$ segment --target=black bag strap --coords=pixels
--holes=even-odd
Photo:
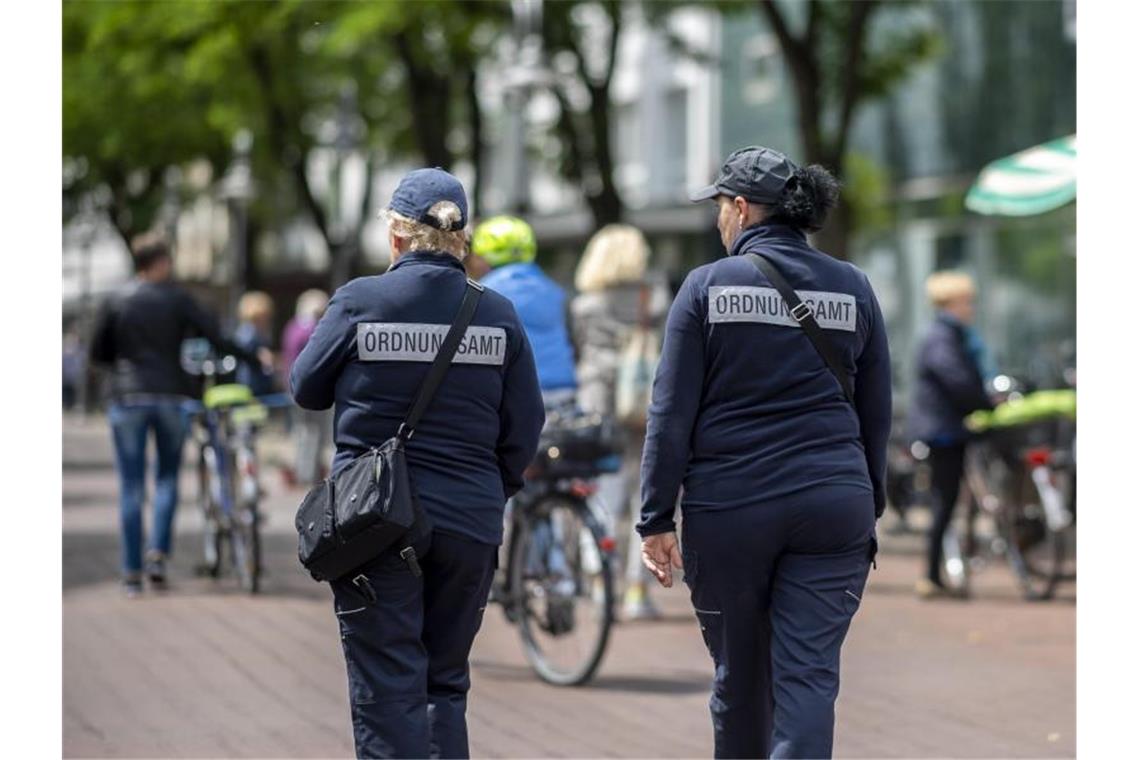
[[[815,348],[839,383],[848,402],[854,406],[855,402],[850,378],[835,346],[825,334],[812,314],[810,307],[805,305],[770,259],[759,253],[747,253],[747,257],[778,291],[788,306],[792,316],[800,325]]]
[[[411,438],[423,414],[430,403],[450,366],[459,344],[474,315],[476,308],[485,288],[475,281],[468,279],[466,289],[457,314],[447,333],[420,389],[408,413],[398,431],[397,436],[405,441]]]

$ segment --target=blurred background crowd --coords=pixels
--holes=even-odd
[[[708,182],[724,155],[747,144],[766,144],[835,170],[845,184],[842,207],[815,244],[835,256],[850,258],[869,272],[889,323],[900,398],[905,396],[917,330],[931,314],[921,283],[934,270],[970,271],[978,284],[978,326],[1001,369],[1051,387],[1072,359],[1075,316],[1075,211],[1073,205],[1023,218],[978,215],[964,208],[965,193],[987,162],[1075,132],[1075,3],[930,0],[926,2],[445,2],[116,3],[66,2],[63,9],[64,403],[96,403],[83,358],[87,325],[102,298],[132,275],[127,240],[144,231],[161,230],[174,245],[176,277],[233,328],[242,293],[262,290],[272,302],[270,337],[275,351],[302,291],[330,291],[354,275],[384,271],[388,260],[385,226],[375,213],[409,166],[447,167],[465,182],[476,220],[505,211],[530,221],[538,241],[538,264],[568,288],[587,240],[600,226],[621,220],[642,229],[651,246],[650,266],[675,286],[692,267],[723,254],[708,207],[686,203],[685,191]]]
[[[689,269],[724,255],[711,204],[689,204],[686,192],[709,181],[725,155],[748,144],[764,144],[833,170],[843,183],[842,203],[813,243],[869,272],[887,321],[894,365],[897,419],[892,496],[899,515],[917,496],[905,420],[923,331],[937,310],[925,287],[930,274],[952,269],[971,276],[972,319],[989,380],[999,372],[1027,390],[1075,385],[1075,3],[1071,1],[929,0],[918,2],[543,0],[379,2],[66,2],[63,9],[63,406],[91,412],[101,405],[100,374],[87,360],[92,324],[103,300],[133,276],[129,241],[145,232],[167,240],[173,253],[173,275],[247,350],[272,352],[276,371],[238,378],[260,395],[286,390],[283,379],[334,289],[354,276],[383,272],[390,262],[385,222],[377,213],[408,168],[445,167],[465,182],[473,225],[502,213],[526,219],[537,242],[537,263],[565,292],[582,393],[590,392],[590,268],[585,252],[598,231],[619,222],[628,242],[607,243],[638,259],[634,279],[654,283],[654,322]],[[288,421],[298,439],[285,479],[309,483],[325,469],[330,446],[328,418],[296,412]],[[630,451],[625,472],[635,472],[639,451]]]
[[[63,205],[62,394],[71,421],[106,410],[107,373],[89,360],[97,319],[109,298],[136,275],[130,244],[141,236],[169,248],[173,279],[216,321],[227,338],[264,364],[244,363],[239,380],[263,398],[289,391],[285,379],[335,289],[356,276],[384,273],[390,263],[387,223],[379,214],[403,175],[423,165],[443,167],[463,181],[470,204],[470,231],[498,216],[518,217],[532,230],[538,268],[565,292],[563,316],[573,349],[578,403],[630,427],[620,470],[598,482],[617,519],[635,512],[643,420],[622,411],[613,373],[635,337],[655,336],[679,285],[691,269],[725,255],[712,204],[690,204],[687,193],[710,182],[727,154],[746,145],[769,145],[803,165],[822,164],[843,182],[840,204],[812,243],[868,272],[886,319],[893,365],[896,422],[890,454],[887,533],[914,533],[932,521],[926,554],[926,581],[943,574],[959,590],[982,543],[995,555],[1008,554],[1028,598],[1046,598],[1060,579],[1075,579],[1075,566],[1058,569],[1045,590],[1033,586],[1026,547],[1054,548],[1041,537],[1069,526],[1042,518],[1036,501],[1005,487],[1003,512],[980,481],[995,448],[942,458],[914,442],[908,417],[929,326],[961,311],[972,372],[987,381],[987,397],[968,409],[1042,389],[1073,388],[1076,378],[1076,0],[651,0],[426,0],[213,2],[66,0],[63,4]],[[319,479],[331,461],[331,414],[289,408],[263,443],[290,488]],[[624,619],[660,616],[636,553],[624,530],[619,548]],[[993,522],[979,540],[947,530],[961,485],[964,500]],[[1025,436],[1014,441],[1025,488],[1044,463],[1024,459]],[[1066,429],[1066,466],[1075,485],[1075,428]],[[467,271],[479,278],[498,263],[471,256]],[[628,319],[616,326],[607,316],[621,296]],[[291,511],[298,490],[278,498]],[[1075,563],[1075,545],[1055,551]],[[287,566],[297,570],[290,534]]]

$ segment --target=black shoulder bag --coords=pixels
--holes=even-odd
[[[835,347],[814,318],[809,308],[798,296],[770,259],[758,253],[747,253],[747,258],[772,284],[789,307],[791,315],[800,325],[815,348],[837,380],[848,402],[855,406],[854,395],[850,378]]]
[[[335,581],[373,559],[401,539],[409,543],[399,553],[417,576],[421,570],[410,542],[430,529],[415,492],[405,456],[405,447],[448,370],[462,338],[473,317],[484,288],[470,279],[457,315],[450,327],[419,391],[396,435],[357,458],[309,492],[298,509],[295,524],[299,537],[298,559],[316,581]]]

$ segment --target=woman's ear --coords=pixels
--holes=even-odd
[[[749,203],[743,196],[736,196],[733,200],[734,205],[742,218],[747,218],[749,211]]]

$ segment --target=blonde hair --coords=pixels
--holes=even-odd
[[[238,304],[238,315],[240,320],[244,322],[252,322],[262,318],[270,318],[273,313],[273,303],[271,299],[266,293],[259,291],[251,291],[242,295]]]
[[[447,252],[461,259],[465,256],[467,248],[467,233],[463,228],[454,229],[460,222],[462,214],[459,208],[454,202],[445,200],[436,203],[428,210],[428,215],[440,224],[440,228],[416,221],[389,209],[383,213],[392,231],[396,236],[408,241],[408,251],[434,250]]]
[[[297,315],[315,319],[319,318],[326,308],[329,300],[327,294],[323,291],[319,289],[310,289],[303,292],[298,298],[296,304],[295,311]]]
[[[642,232],[633,226],[625,224],[609,224],[595,233],[588,243],[575,275],[575,287],[582,292],[599,291],[623,283],[641,281],[644,277],[650,254],[649,246]]]
[[[972,277],[966,273],[955,271],[946,270],[933,273],[926,279],[926,293],[931,304],[937,308],[941,308],[962,297],[971,297],[975,295],[976,288]]]

